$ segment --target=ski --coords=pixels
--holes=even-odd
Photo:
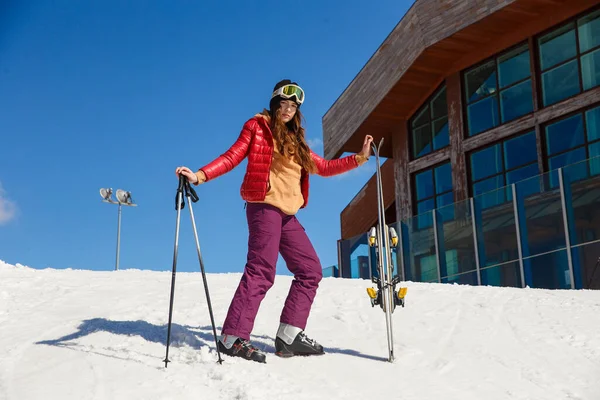
[[[373,142],[372,146],[376,161],[376,179],[378,210],[378,219],[376,227],[372,227],[368,234],[368,240],[369,246],[376,248],[377,268],[377,276],[374,276],[371,268],[371,280],[376,286],[376,288],[367,288],[367,293],[374,308],[378,304],[385,313],[386,327],[388,350],[388,361],[393,363],[394,359],[392,314],[397,306],[404,307],[407,288],[403,287],[396,292],[396,286],[400,281],[400,276],[394,276],[394,268],[392,260],[392,248],[398,246],[399,237],[393,227],[388,228],[385,219],[385,207],[383,195],[380,160],[379,153],[384,139],[382,138],[377,147]]]

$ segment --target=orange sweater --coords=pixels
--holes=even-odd
[[[302,167],[296,161],[295,157],[289,158],[278,152],[277,145],[274,150],[269,179],[269,189],[264,200],[259,202],[272,205],[276,207],[286,214],[291,215],[295,215],[303,204],[304,200],[301,191],[300,183]]]

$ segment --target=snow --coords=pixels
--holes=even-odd
[[[14,266],[0,261],[0,399],[13,400],[48,399],[339,399],[535,399],[600,399],[600,292],[479,287],[408,282],[407,304],[393,313],[396,362],[388,363],[384,315],[380,308],[372,308],[366,294],[369,281],[325,278],[320,286],[306,332],[325,346],[327,355],[282,359],[273,355],[273,343],[281,308],[292,278],[280,275],[264,300],[256,321],[252,341],[267,352],[267,365],[225,357],[222,366],[216,363],[217,357],[200,273],[177,273],[169,367],[164,367],[171,275],[171,271],[124,270],[107,272],[51,269],[37,270],[18,264]],[[241,274],[207,274],[218,332]]]

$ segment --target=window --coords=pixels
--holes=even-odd
[[[416,203],[415,214],[421,214],[442,206],[454,203],[452,180],[451,163],[446,163],[430,169],[425,170],[414,175],[414,182]]]
[[[466,72],[464,76],[465,95],[467,111],[467,127],[469,136],[475,135],[529,113],[533,111],[533,99],[529,49],[527,45],[523,45],[506,52],[489,61]]]
[[[446,91],[445,85],[435,93],[415,115],[410,122],[411,137],[412,145],[411,154],[413,159],[418,158],[449,145],[448,117]]]
[[[600,156],[600,105],[596,107],[551,123],[545,127],[545,147],[547,158],[547,165],[549,170],[553,170],[591,158]],[[569,168],[570,176],[566,177],[570,180],[584,179],[591,175],[596,175],[600,174],[599,162],[591,163],[582,163],[577,167]],[[558,183],[556,174],[552,174],[551,179],[551,186],[556,187]]]
[[[470,154],[470,175],[472,186],[471,190],[473,196],[492,191],[522,180],[539,174],[535,131],[531,131],[522,135],[512,138]],[[499,191],[498,196],[486,198],[483,207],[497,205],[512,198],[504,196],[506,191]]]
[[[538,39],[539,59],[541,74],[543,105],[547,106],[555,103],[584,91],[600,85],[600,9],[566,25],[560,27]]]

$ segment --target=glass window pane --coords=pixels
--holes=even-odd
[[[413,120],[412,125],[413,128],[422,126],[423,125],[429,122],[429,106],[426,106],[426,107],[419,111],[416,115]]]
[[[535,131],[533,131],[526,134],[508,140],[504,142],[504,155],[505,169],[509,170],[517,167],[521,165],[527,164],[537,160],[537,152]]]
[[[533,97],[531,80],[529,79],[521,83],[511,87],[501,92],[500,97],[502,122],[507,122],[533,111]]]
[[[448,118],[444,117],[433,122],[434,146],[434,151],[445,147],[449,145],[449,137]]]
[[[588,141],[594,141],[600,138],[600,107],[596,107],[596,108],[589,110],[585,113],[586,117],[586,121],[587,135]]]
[[[600,10],[599,10],[583,18],[578,21],[578,31],[580,47],[580,51],[583,53],[595,47],[600,45]]]
[[[531,271],[531,276],[532,282],[527,283],[530,287],[535,288],[558,289],[570,289],[571,282],[568,264],[567,251],[563,250],[552,253],[541,255],[524,260],[524,268],[529,268]]]
[[[551,67],[576,56],[577,54],[577,50],[575,36],[574,24],[569,24],[561,28],[560,28],[553,32],[546,35],[539,39],[540,62],[542,70],[545,70]]]
[[[471,162],[471,173],[472,181],[477,181],[486,177],[497,174],[503,171],[500,146],[498,144],[485,149],[472,153],[470,158]]]
[[[417,196],[417,200],[421,200],[430,197],[434,197],[433,179],[432,170],[428,170],[420,173],[415,176],[416,192]]]
[[[512,206],[507,204],[502,200],[505,196],[506,190],[501,189],[474,198],[476,230],[480,262],[481,268],[498,264],[504,262],[518,260],[518,251],[516,230],[514,214],[514,210]],[[500,205],[495,207],[494,203]]]
[[[546,141],[548,156],[583,144],[584,141],[582,114],[576,115],[560,121],[546,127]]]
[[[469,103],[473,102],[479,99],[495,93],[497,88],[496,77],[496,65],[494,60],[493,60],[483,65],[475,68],[465,74],[466,88],[466,97]]]
[[[441,207],[453,204],[454,202],[454,195],[451,191],[442,195],[436,197],[437,201],[436,207]],[[452,207],[446,207],[444,208],[451,209],[452,209]]]
[[[473,185],[473,195],[476,196],[480,194],[488,192],[505,186],[504,177],[503,175],[499,175],[479,182]],[[503,195],[504,191],[500,190],[501,191],[497,191],[499,195]]]
[[[435,203],[433,198],[417,203],[417,214],[421,214],[434,209],[435,207]]]
[[[581,65],[583,85],[584,90],[587,90],[597,86],[600,84],[600,49],[598,49],[581,57]]]
[[[590,173],[594,176],[600,174],[600,142],[597,142],[589,145],[589,153],[590,161],[589,159]]]
[[[452,191],[452,183],[451,166],[449,162],[436,168],[435,169],[435,173],[436,195],[447,191]]]
[[[436,119],[443,116],[446,116],[448,113],[447,104],[446,89],[445,87],[439,91],[433,98],[431,102],[431,118]]]
[[[506,87],[531,75],[530,64],[530,57],[527,45],[525,45],[506,54],[498,58],[498,76],[500,88]]]
[[[578,60],[576,59],[542,74],[543,101],[545,106],[553,104],[559,101],[574,95],[580,92],[578,65]]]
[[[521,181],[539,174],[539,169],[537,163],[531,164],[527,166],[519,168],[515,170],[511,171],[506,174],[506,181],[507,185]]]
[[[522,287],[521,282],[520,266],[519,262],[513,262],[511,263],[505,264],[495,267],[483,269],[480,271],[481,275],[481,284],[488,286],[515,287]]]
[[[586,159],[586,151],[585,147],[581,147],[581,148],[559,155],[549,159],[549,164],[550,170],[561,168],[578,162]],[[565,173],[565,180],[570,182],[586,178],[588,174],[587,171],[587,163],[578,163],[578,165],[568,168],[568,175],[566,170]],[[551,176],[551,187],[557,187],[559,183],[556,174]]]
[[[454,203],[454,195],[452,191],[447,193],[436,197],[436,206],[439,213],[441,222],[446,221],[450,221],[454,219],[454,212],[455,208],[452,206],[448,206]]]
[[[413,157],[415,158],[420,157],[429,153],[433,150],[432,149],[430,125],[428,124],[418,128],[414,128],[412,132],[413,148]]]
[[[469,135],[471,136],[499,125],[497,97],[495,95],[474,104],[468,106],[467,112],[468,116]]]
[[[597,178],[589,180],[575,182],[567,177],[578,171],[570,171],[573,169],[582,169],[578,164],[564,169],[565,177],[565,183],[570,189],[570,195],[565,199],[570,212],[571,217],[571,221],[574,227],[571,232],[571,245],[582,244],[600,239],[600,207],[598,207],[600,200],[600,186],[598,185]],[[594,267],[600,253],[600,243],[595,243],[589,258],[586,263],[586,267]],[[600,269],[596,274],[596,279],[600,279]]]

